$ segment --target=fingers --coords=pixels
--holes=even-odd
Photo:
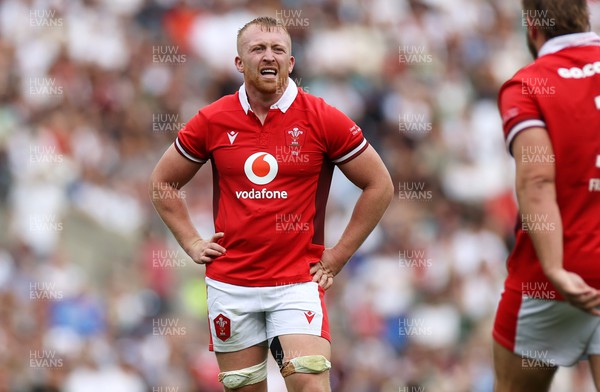
[[[575,273],[562,269],[554,272],[550,276],[553,284],[563,296],[565,300],[569,302],[573,306],[581,310],[600,317],[600,292],[586,283],[582,277]]]
[[[224,254],[225,252],[224,248],[223,248],[219,246],[217,247],[221,249],[216,249],[214,245],[214,243],[210,243],[206,249],[203,252],[200,259],[202,263],[206,263],[214,261],[214,259]]]
[[[595,308],[600,307],[600,292],[592,287],[586,284],[584,280],[578,275],[570,272],[568,275],[571,285],[565,291],[567,299],[571,304],[591,314],[600,315],[600,310]]]
[[[321,279],[321,275],[322,277],[323,273],[321,269],[317,269],[317,270],[313,272],[314,267],[315,266],[311,267],[311,275],[313,276],[312,281],[318,283]]]
[[[225,236],[223,232],[218,232],[213,235],[210,241],[211,242],[217,242],[217,240]]]
[[[333,274],[325,268],[321,262],[315,264],[310,268],[310,272],[313,276],[312,282],[315,282],[325,290],[329,289],[333,284]]]
[[[218,232],[220,233],[215,233],[212,237],[209,243],[209,245],[207,249],[211,249],[220,252],[220,253],[217,257],[221,255],[226,253],[226,249],[217,243],[219,239],[224,237],[224,233],[222,232]]]
[[[574,285],[577,287],[570,287],[564,291],[564,297],[570,304],[582,310],[595,315],[600,315],[600,310],[595,308],[600,307],[600,292],[589,286],[582,281],[581,283]]]
[[[203,240],[199,241],[197,246],[193,253],[197,256],[193,257],[191,253],[190,255],[195,262],[199,264],[205,264],[213,262],[217,258],[225,254],[227,250],[222,246],[216,242],[220,239],[224,237],[224,232],[220,232],[214,234],[209,241]]]
[[[600,310],[596,309],[600,306],[600,291],[595,290],[590,293],[587,292],[581,295],[569,296],[568,297],[569,302],[575,306],[585,311],[596,315],[600,315]]]
[[[333,285],[333,278],[329,276],[323,276],[319,284],[325,291]]]
[[[315,263],[317,264],[313,264],[310,269],[310,273],[311,275],[315,275],[320,269],[320,267],[319,263]],[[315,281],[314,278],[313,281]]]

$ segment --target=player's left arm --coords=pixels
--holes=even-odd
[[[516,164],[516,189],[521,219],[526,226],[531,225],[532,229],[528,231],[544,273],[566,300],[576,307],[594,314],[600,315],[600,311],[594,309],[600,304],[600,292],[586,284],[581,276],[563,269],[563,230],[560,212],[556,198],[555,165],[547,163],[548,159],[538,159],[530,154],[541,151],[545,154],[553,154],[553,148],[547,132],[544,128],[536,127],[521,132],[516,136],[512,144],[512,150]],[[536,230],[535,224],[542,221],[547,222],[550,229]]]
[[[387,208],[394,194],[394,189],[389,172],[378,154],[370,145],[366,150],[349,162],[339,165],[340,169],[349,180],[363,190],[355,206],[350,220],[337,244],[331,248],[326,248],[319,263],[315,264],[311,269],[313,280],[326,290],[333,284],[333,278],[342,268],[376,226]]]

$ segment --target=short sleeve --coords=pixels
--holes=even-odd
[[[178,135],[175,141],[175,147],[180,154],[190,161],[197,163],[205,163],[209,157],[207,145],[208,122],[205,116],[199,111],[184,127],[179,130]]]
[[[339,110],[329,105],[325,104],[325,111],[323,120],[326,150],[327,156],[337,165],[346,163],[357,157],[368,147],[368,143],[364,136],[359,126]]]
[[[535,127],[540,127],[545,128],[546,126],[534,93],[535,87],[528,86],[528,78],[521,74],[517,74],[514,78],[504,84],[500,90],[498,102],[503,124],[503,128],[507,149],[512,156],[511,144],[517,134],[527,129]]]

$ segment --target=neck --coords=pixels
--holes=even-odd
[[[270,109],[270,107],[278,101],[286,90],[288,85],[287,78],[282,85],[282,87],[277,89],[275,93],[265,93],[258,90],[255,87],[248,83],[246,83],[246,91],[249,103],[252,110],[259,118],[265,116]]]
[[[271,106],[278,101],[282,94],[266,94],[258,92],[253,92],[247,89],[248,101],[253,112],[258,116],[266,115],[270,109]]]

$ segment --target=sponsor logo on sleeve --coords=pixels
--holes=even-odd
[[[361,128],[358,125],[354,124],[349,130],[352,135],[355,136],[357,134],[362,132]]]

